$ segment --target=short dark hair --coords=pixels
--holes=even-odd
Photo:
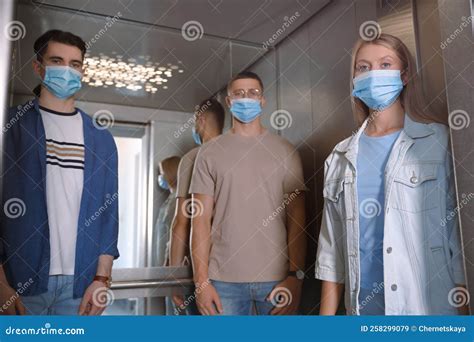
[[[73,34],[69,32],[58,30],[49,30],[36,39],[34,46],[34,52],[38,61],[42,62],[44,54],[47,50],[49,42],[51,41],[68,45],[77,47],[81,52],[83,60],[87,51],[86,43],[80,37]],[[33,92],[35,96],[39,97],[41,90],[41,85],[39,85],[34,88]]]
[[[240,79],[253,79],[258,81],[262,91],[263,93],[264,88],[263,83],[261,79],[256,73],[249,71],[242,71],[233,77],[229,82],[227,86],[227,90],[228,92],[233,82]]]
[[[209,113],[212,115],[217,124],[218,129],[219,129],[221,133],[224,127],[225,119],[225,109],[219,101],[213,97],[207,99],[202,101],[196,108],[196,112],[200,114]]]
[[[35,41],[34,46],[34,52],[36,56],[37,60],[41,61],[48,47],[49,42],[51,41],[68,45],[77,47],[81,52],[83,60],[87,50],[86,45],[82,38],[69,32],[58,30],[49,30],[42,35]]]

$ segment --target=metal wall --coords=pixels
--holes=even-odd
[[[0,51],[0,127],[5,127],[5,121],[6,115],[5,110],[8,105],[8,94],[10,62],[11,60],[10,56],[11,40],[12,35],[9,34],[8,28],[12,26],[13,14],[14,7],[13,0],[0,1],[0,27],[4,29],[4,34],[0,35],[0,45],[2,48]],[[0,140],[0,151],[3,151],[3,133],[1,133]],[[3,170],[2,159],[0,157],[0,170]],[[2,192],[2,185],[0,181],[0,195]]]
[[[439,0],[439,12],[441,39],[444,44],[440,51],[443,59],[446,82],[445,90],[447,95],[447,103],[450,121],[457,189],[457,193],[465,260],[466,271],[470,298],[474,298],[474,142],[474,122],[470,122],[474,113],[474,35],[473,10],[471,0],[465,0],[443,1]],[[471,300],[471,315],[474,308]]]

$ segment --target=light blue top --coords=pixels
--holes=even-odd
[[[384,302],[386,315],[457,315],[457,308],[453,306],[449,291],[460,284],[465,284],[465,273],[457,215],[453,215],[457,207],[449,142],[449,126],[437,123],[424,124],[413,120],[405,114],[404,127],[392,148],[384,173],[385,199],[382,205],[384,212],[383,258],[384,262]],[[355,220],[357,203],[357,165],[360,137],[369,123],[367,118],[357,133],[338,143],[325,162],[323,195],[324,205],[315,269],[315,277],[322,280],[344,284],[346,313],[350,315],[365,314],[361,307],[362,289],[360,283],[359,219]],[[367,152],[360,152],[367,156]]]
[[[359,243],[360,258],[361,288],[370,291],[374,290],[374,297],[375,301],[378,297],[383,300],[383,289],[380,291],[375,291],[383,281],[383,247],[384,225],[384,171],[392,148],[401,131],[398,131],[387,135],[378,137],[372,137],[368,136],[364,133],[361,134],[359,144],[359,151],[357,161],[357,186],[359,209],[359,232],[360,236]],[[359,298],[360,302],[365,298]],[[367,291],[361,291],[362,294]]]

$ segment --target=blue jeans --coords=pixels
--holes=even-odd
[[[166,297],[166,315],[168,316],[179,315],[200,315],[200,313],[197,307],[196,302],[195,295],[185,295],[184,298],[185,303],[185,307],[184,309],[180,309],[176,306],[172,300],[172,297]]]
[[[281,281],[245,283],[240,283],[226,282],[211,280],[211,283],[215,288],[220,298],[223,309],[223,315],[250,315],[254,314],[259,315],[269,315],[274,306],[270,301],[267,301],[267,296],[271,293],[272,289]]]
[[[22,296],[21,299],[26,309],[26,313],[29,315],[77,315],[82,298],[73,299],[73,275],[55,275],[49,276],[48,287],[48,291],[42,294],[34,296]]]

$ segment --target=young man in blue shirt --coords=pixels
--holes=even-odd
[[[110,284],[113,260],[119,256],[117,248],[118,228],[118,192],[117,151],[112,135],[93,122],[91,117],[75,107],[74,95],[80,89],[86,45],[82,39],[69,32],[51,30],[39,37],[34,44],[35,58],[32,68],[42,83],[35,90],[36,99],[10,110],[3,132],[5,138],[2,205],[0,239],[0,313],[13,314],[69,315],[73,314],[90,315],[100,315],[107,305],[103,300],[109,298],[108,288]]]

